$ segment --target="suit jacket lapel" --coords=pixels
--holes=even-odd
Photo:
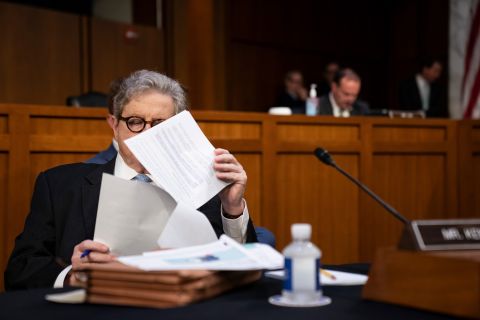
[[[100,166],[96,169],[84,177],[85,180],[82,186],[82,208],[84,220],[85,225],[86,235],[88,239],[93,239],[94,232],[99,198],[102,178],[103,173],[113,174],[114,172],[115,161],[116,157],[105,164]]]

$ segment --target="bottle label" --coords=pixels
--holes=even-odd
[[[320,269],[320,259],[302,258],[290,259],[292,258],[285,258],[284,267],[285,265],[285,276],[283,285],[283,289],[290,292],[295,291],[320,291],[321,289],[319,273]]]
[[[292,291],[292,259],[290,258],[285,258],[284,265],[285,269],[284,273],[285,272],[284,278],[283,289],[287,291]]]

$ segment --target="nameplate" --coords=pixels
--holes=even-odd
[[[471,250],[480,249],[480,219],[463,219],[455,220],[416,220],[411,222],[411,226],[418,245],[419,249],[423,251],[436,250]]]

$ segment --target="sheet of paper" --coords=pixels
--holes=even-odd
[[[128,147],[135,156],[150,173],[156,184],[162,186],[176,201],[190,205],[195,208],[199,208],[224,188],[228,184],[216,178],[213,167],[214,147],[205,136],[189,111],[184,111],[148,130],[125,141]]]
[[[218,241],[209,244],[178,249],[160,251],[144,253],[143,255],[118,257],[119,261],[125,264],[149,271],[197,269],[218,270],[247,270],[274,269],[283,266],[283,256],[268,245],[255,243],[251,245],[243,246],[239,244],[234,240],[223,234]]]
[[[107,244],[115,255],[131,255],[158,249],[160,240],[161,247],[175,247],[202,244],[217,240],[216,234],[208,220],[202,213],[190,207],[183,205],[177,205],[176,201],[165,191],[153,185],[147,183],[122,179],[108,174],[103,175],[95,228],[94,240]],[[165,236],[162,232],[167,231]]]
[[[196,210],[181,203],[178,203],[171,215],[157,243],[162,248],[178,248],[199,245],[217,241],[218,239],[212,226],[206,216]]]
[[[360,274],[344,272],[324,269],[335,277],[335,279],[324,275],[325,274],[320,273],[320,281],[322,285],[330,286],[331,285],[336,285],[340,286],[345,285],[363,285],[367,282],[368,276]],[[283,280],[284,278],[284,270],[278,270],[274,271],[270,271],[265,273],[266,276],[276,279]]]
[[[86,289],[78,289],[76,290],[59,293],[48,294],[45,296],[45,300],[57,303],[78,304],[84,303],[86,300]]]

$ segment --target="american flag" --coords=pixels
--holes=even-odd
[[[466,43],[464,62],[464,72],[462,82],[461,91],[463,115],[464,119],[480,118],[480,1],[476,1],[476,5],[472,6],[470,28]]]

